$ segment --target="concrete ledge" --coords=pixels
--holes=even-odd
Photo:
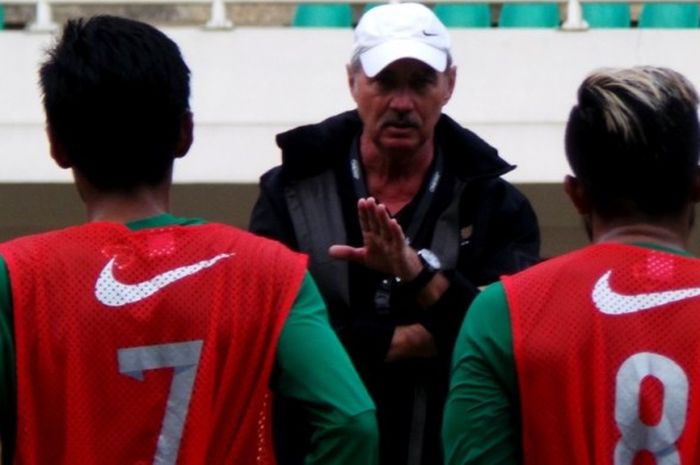
[[[26,234],[34,233],[81,223],[85,221],[83,208],[72,184],[0,184],[0,241]],[[172,212],[177,215],[198,217],[246,228],[248,224],[251,209],[258,195],[257,184],[178,184],[173,187],[172,198]],[[523,184],[517,185],[531,201],[539,219],[543,240],[542,253],[543,257],[552,257],[585,245],[587,241],[580,219],[564,194],[562,185],[558,183],[546,184]],[[694,231],[690,248],[696,255],[700,255],[700,232]]]

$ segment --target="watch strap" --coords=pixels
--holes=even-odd
[[[429,263],[426,260],[420,252],[418,255],[418,257],[421,262],[423,267],[416,277],[409,281],[404,281],[403,283],[404,287],[413,290],[414,292],[418,292],[426,286],[432,279],[436,275],[439,270],[435,268]]]
[[[417,276],[413,279],[409,281],[404,281],[403,286],[416,292],[420,291],[422,289],[430,282],[437,272],[438,270],[432,268],[424,265],[424,266]]]

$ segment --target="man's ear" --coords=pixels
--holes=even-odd
[[[582,215],[589,215],[592,211],[591,203],[583,186],[575,176],[567,175],[564,180],[564,189],[577,211]]]
[[[52,128],[48,124],[46,128],[46,132],[49,142],[50,150],[50,154],[52,158],[59,167],[64,169],[68,169],[72,167],[72,164],[69,158],[64,145],[56,136]]]
[[[178,142],[175,148],[175,158],[180,158],[185,156],[188,152],[193,142],[193,115],[191,111],[187,111],[183,118],[182,117],[180,132]]]
[[[351,64],[347,64],[346,67],[348,87],[352,97],[355,101],[355,86],[357,77],[356,75],[358,71],[354,70]]]
[[[447,104],[451,98],[456,84],[457,68],[454,64],[446,72],[448,83],[448,91],[444,98],[443,104]]]

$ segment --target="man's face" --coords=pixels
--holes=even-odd
[[[457,68],[452,67],[445,72],[438,72],[422,62],[412,59],[401,59],[390,64],[374,77],[370,78],[365,75],[362,69],[349,70],[349,81],[352,95],[355,101],[364,126],[362,137],[382,152],[396,152],[403,153],[416,151],[432,141],[434,130],[443,108],[451,96],[454,86]]]

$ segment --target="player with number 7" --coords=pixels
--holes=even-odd
[[[192,142],[193,122],[189,106],[189,71],[175,42],[152,26],[123,18],[100,16],[87,20],[70,20],[39,72],[52,157],[60,167],[71,169],[89,218],[86,224],[14,240],[0,246],[0,410],[3,462],[30,465],[275,465],[272,428],[274,395],[285,396],[299,407],[298,428],[311,428],[313,437],[307,464],[376,464],[378,441],[374,405],[329,324],[323,300],[306,269],[306,258],[276,243],[228,226],[169,214],[169,198],[174,160],[186,155]]]

